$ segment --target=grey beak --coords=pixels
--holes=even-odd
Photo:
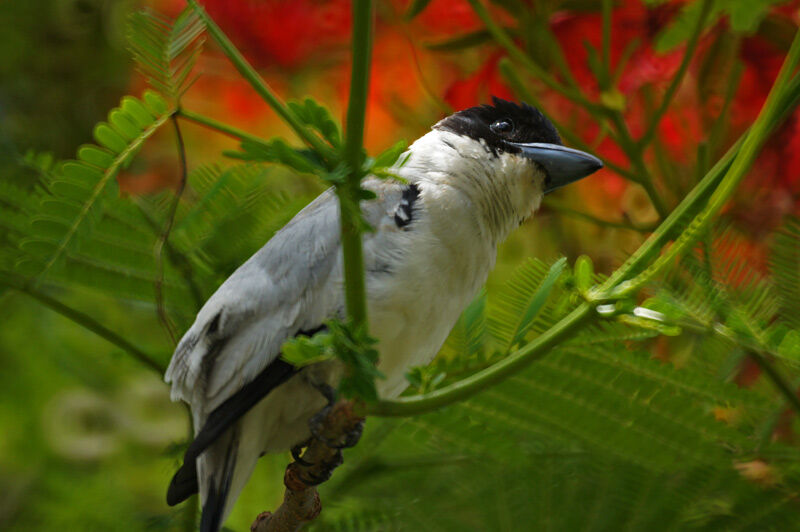
[[[521,149],[524,156],[536,162],[544,169],[546,176],[543,192],[546,194],[561,187],[588,176],[603,167],[603,163],[595,156],[582,151],[555,144],[543,143],[519,143],[509,142],[509,144]]]

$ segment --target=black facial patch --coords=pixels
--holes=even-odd
[[[534,142],[556,144],[561,144],[560,136],[553,125],[539,110],[525,103],[519,104],[493,97],[493,105],[483,105],[459,111],[437,123],[433,128],[452,132],[478,140],[483,139],[493,154],[504,153],[519,153],[520,149],[508,144],[508,142],[529,143]]]

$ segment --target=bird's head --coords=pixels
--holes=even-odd
[[[589,175],[602,167],[602,162],[593,155],[563,146],[559,135],[552,123],[538,109],[526,104],[519,104],[494,97],[493,104],[474,107],[457,112],[435,124],[434,129],[451,132],[480,143],[486,152],[495,158],[510,157],[524,159],[532,169],[542,174],[542,192],[545,194]]]
[[[493,104],[474,107],[454,113],[434,125],[432,131],[412,146],[412,154],[419,157],[420,163],[434,171],[434,179],[462,190],[477,204],[493,232],[501,237],[527,217],[539,206],[543,195],[589,175],[602,167],[602,162],[590,154],[563,146],[558,133],[552,123],[538,110],[531,106],[493,98]]]

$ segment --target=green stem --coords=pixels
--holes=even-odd
[[[752,129],[744,133],[706,175],[686,196],[654,233],[626,261],[621,267],[612,274],[597,292],[598,296],[618,285],[633,274],[641,271],[656,253],[678,232],[678,228],[685,225],[685,218],[697,209],[718,187],[742,148]],[[776,128],[795,108],[800,98],[800,77],[795,77],[781,96],[777,105],[779,112],[765,121],[766,127],[765,135]]]
[[[611,83],[611,75],[612,69],[610,56],[611,42],[612,10],[612,0],[602,0],[602,63],[605,70],[603,74],[607,83]]]
[[[161,375],[165,372],[166,368],[149,355],[128,341],[95,320],[91,316],[66,305],[33,287],[21,285],[7,284],[3,281],[8,287],[23,293],[56,312],[87,329],[121,349],[143,364]]]
[[[514,92],[524,101],[538,108],[556,127],[561,134],[570,144],[579,149],[590,152],[594,150],[569,128],[563,127],[561,123],[547,112],[536,96],[528,90],[513,67],[511,62],[507,58],[503,58],[498,65],[501,72],[511,86]],[[634,182],[638,182],[638,177],[631,172],[600,156],[598,156],[602,161],[605,167],[615,172],[624,178]]]
[[[776,82],[755,124],[726,154],[659,227],[657,231],[600,287],[594,291],[598,296],[592,299],[601,300],[603,295],[636,272],[641,270],[654,253],[658,251],[683,223],[686,215],[696,209],[713,190],[713,195],[704,212],[697,218],[703,218],[707,212],[718,212],[716,204],[730,196],[738,181],[731,178],[733,171],[732,163],[736,164],[737,172],[746,169],[768,133],[790,113],[800,99],[800,75],[787,83],[789,74],[794,68],[800,55],[800,35],[799,31]],[[427,394],[402,398],[392,401],[381,401],[367,406],[370,414],[381,416],[409,416],[434,410],[472,396],[504,380],[547,353],[552,348],[593,319],[593,304],[583,303],[568,315],[533,341],[489,368],[448,386]],[[693,233],[692,226],[685,233]]]
[[[267,141],[261,138],[248,133],[242,130],[200,114],[180,108],[177,112],[177,116],[197,124],[231,137],[240,141],[246,140],[263,147],[268,147]]]
[[[796,82],[798,78],[790,79],[800,59],[800,32],[797,33],[780,72],[756,121],[747,134],[741,147],[727,172],[712,195],[703,211],[695,217],[693,221],[667,251],[645,270],[634,278],[621,283],[614,291],[614,297],[627,297],[640,289],[658,275],[678,257],[686,251],[703,233],[731,196],[751,166],[779,117],[786,113],[789,108],[795,106],[800,90]],[[610,287],[613,279],[609,278],[603,286]],[[792,102],[787,106],[786,101]]]
[[[764,372],[770,380],[784,397],[789,405],[794,410],[796,414],[800,415],[800,399],[795,391],[788,382],[766,358],[763,354],[751,350],[748,354]]]
[[[415,415],[434,410],[477,394],[489,387],[497,384],[520,371],[549,352],[549,350],[570,336],[596,316],[591,305],[583,303],[558,323],[539,336],[530,343],[488,368],[448,386],[420,396],[405,397],[392,401],[381,401],[367,405],[369,415],[389,417]]]
[[[692,317],[691,321],[685,319],[671,322],[672,325],[700,334],[711,334],[731,343],[744,351],[760,368],[793,410],[800,416],[800,399],[791,384],[769,360],[770,356],[775,357],[776,355],[770,351],[756,334],[751,330],[756,340],[744,337],[723,324],[718,322],[703,322]]]
[[[640,148],[643,149],[651,142],[657,130],[659,124],[669,106],[687,71],[695,52],[706,21],[713,5],[713,0],[704,0],[701,9],[700,15],[695,26],[688,42],[680,65],[676,73],[672,78],[670,83],[662,99],[660,105],[653,115],[651,120],[645,132],[638,142]]]
[[[243,56],[214,21],[195,0],[188,0],[189,5],[193,8],[205,24],[208,32],[239,72],[274,111],[294,130],[301,140],[328,161],[333,161],[336,155],[334,150],[319,137],[304,126]]]
[[[194,302],[195,309],[197,312],[206,300],[201,289],[196,280],[190,259],[183,253],[167,241],[164,248],[167,254],[167,257],[174,267],[178,269],[185,282]],[[132,197],[131,200],[138,209],[149,228],[153,231],[157,239],[162,231],[157,220],[149,211],[145,202],[139,197]]]
[[[625,122],[624,118],[620,112],[615,110],[609,113],[611,121],[617,131],[616,139],[619,145],[628,156],[637,176],[636,183],[643,187],[651,202],[658,213],[661,220],[665,219],[668,216],[669,212],[660,195],[655,187],[654,180],[645,163],[641,149],[632,138]]]
[[[353,61],[350,90],[346,122],[344,155],[349,171],[346,182],[338,194],[346,196],[346,201],[341,201],[341,226],[347,313],[356,325],[366,324],[366,296],[360,223],[361,214],[359,207],[360,183],[362,176],[364,126],[371,56],[372,18],[372,0],[354,0],[353,5],[353,32],[352,47]]]

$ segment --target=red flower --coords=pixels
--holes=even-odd
[[[260,1],[204,0],[203,3],[209,13],[232,39],[247,52],[251,59],[259,66],[277,65],[283,67],[293,67],[305,62],[320,53],[324,55],[349,41],[351,27],[350,0],[264,0]]]
[[[446,102],[454,109],[458,110],[489,102],[492,96],[508,99],[513,99],[513,94],[503,81],[496,65],[504,54],[497,52],[492,55],[478,70],[468,77],[452,83],[447,89],[444,97]]]
[[[413,25],[428,37],[439,38],[464,34],[481,29],[483,25],[466,0],[432,0],[426,7],[414,20]],[[402,14],[406,12],[412,0],[394,0],[394,4]]]

